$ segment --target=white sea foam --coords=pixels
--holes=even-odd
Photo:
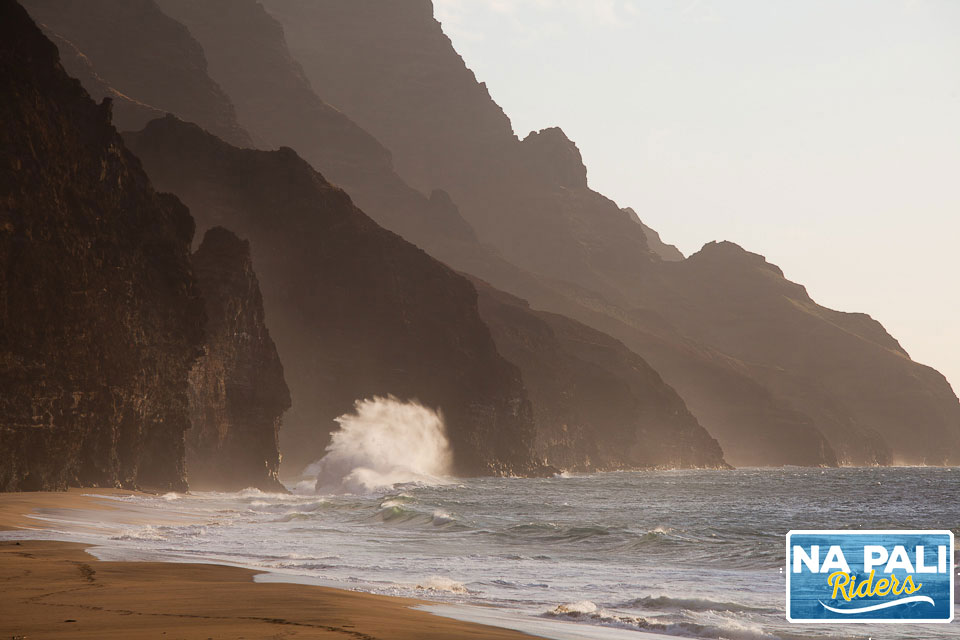
[[[810,635],[783,618],[782,532],[794,524],[795,513],[815,511],[821,497],[841,484],[854,496],[845,504],[851,521],[882,521],[905,529],[918,499],[938,509],[946,521],[960,521],[960,507],[941,488],[958,476],[950,469],[842,469],[796,473],[779,470],[648,472],[576,475],[562,480],[462,479],[436,487],[417,484],[363,494],[316,495],[314,483],[299,495],[247,491],[178,493],[176,499],[142,494],[93,496],[114,509],[47,509],[31,517],[48,531],[0,531],[0,540],[33,537],[84,542],[99,559],[222,563],[245,566],[262,573],[256,581],[292,581],[453,603],[454,617],[518,629],[554,640],[668,640],[675,637],[700,640],[793,640]],[[382,466],[369,451],[355,457],[344,475],[363,465],[382,473],[407,453],[395,450]],[[901,640],[904,634],[893,625],[864,626],[861,636],[882,640]],[[923,628],[925,640],[957,640],[949,624]],[[336,452],[364,449],[353,440]],[[742,517],[746,507],[757,517]]]
[[[446,577],[440,576],[431,576],[417,585],[416,588],[419,590],[464,594],[468,593],[468,589],[461,583]]]
[[[622,614],[608,611],[587,600],[560,605],[544,614],[549,617],[621,629],[644,631],[661,634],[720,640],[779,640],[779,636],[765,632],[762,626],[725,613],[708,612],[695,621],[675,621]]]
[[[307,469],[306,474],[316,475],[316,492],[321,493],[367,493],[405,483],[440,484],[451,471],[452,455],[442,415],[415,402],[403,402],[391,396],[386,398],[376,397],[355,402],[355,413],[343,415],[336,419],[341,428],[332,435],[326,455]]]

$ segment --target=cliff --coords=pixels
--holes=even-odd
[[[526,302],[475,280],[479,295],[481,316],[489,326],[500,353],[519,367],[532,403],[536,431],[535,451],[546,463],[561,469],[588,471],[661,467],[721,467],[725,465],[719,444],[698,423],[677,393],[640,357],[609,336],[563,316],[531,309]]]
[[[658,300],[658,310],[686,335],[709,344],[741,362],[750,375],[794,407],[814,419],[829,440],[841,463],[903,463],[952,464],[960,460],[960,404],[947,381],[937,371],[912,361],[897,341],[877,322],[865,314],[843,313],[822,307],[810,298],[805,288],[786,279],[778,267],[730,242],[710,243],[683,262],[664,263],[661,278],[649,282],[645,294]]]
[[[132,100],[163,112],[171,112],[198,123],[222,138],[240,146],[250,146],[252,142],[248,133],[238,124],[234,107],[221,88],[209,77],[203,50],[185,27],[167,16],[150,0],[23,0],[24,5],[35,21],[51,33],[66,41],[85,57],[91,68],[105,85]],[[118,111],[117,126],[123,129],[141,128],[144,123],[139,112]],[[86,83],[87,90],[96,95]]]
[[[650,260],[643,231],[610,200],[586,188],[586,171],[574,144],[556,127],[533,133],[521,142],[514,133],[509,120],[456,52],[433,15],[429,0],[400,3],[383,0],[330,0],[319,3],[302,0],[266,0],[261,4],[283,25],[290,50],[317,91],[391,150],[396,171],[410,184],[424,193],[438,188],[448,192],[482,242],[493,245],[506,260],[527,271],[592,289],[616,301]]]
[[[48,30],[44,33],[58,48],[62,65],[71,77],[78,79],[94,100],[99,102],[108,97],[112,102],[113,124],[128,129],[140,129],[148,122],[164,115],[163,111],[132,98],[116,90],[97,74],[88,58],[71,42]]]
[[[192,125],[167,116],[126,137],[156,183],[185,199],[202,228],[223,224],[255,240],[253,262],[263,288],[264,306],[290,384],[293,406],[286,418],[281,447],[294,472],[321,456],[337,416],[351,410],[355,400],[376,395],[418,400],[444,413],[454,453],[456,471],[461,474],[535,473],[539,468],[531,456],[533,429],[519,371],[500,356],[477,310],[476,291],[467,280],[392,233],[381,228],[354,206],[347,194],[333,186],[288,147],[272,152],[237,149]]]
[[[719,440],[731,464],[825,464],[952,463],[960,460],[960,404],[942,375],[909,359],[877,323],[859,314],[845,314],[822,307],[775,270],[757,263],[745,251],[719,245],[683,261],[664,260],[662,241],[652,241],[635,216],[589,188],[580,156],[559,129],[547,129],[518,140],[506,116],[459,56],[433,16],[430,2],[263,0],[264,7],[283,24],[291,51],[318,92],[391,149],[398,173],[421,190],[444,189],[480,239],[551,290],[521,289],[516,282],[495,273],[486,278],[492,285],[528,299],[533,306],[563,314],[612,335],[650,363],[681,396],[702,425]],[[453,257],[451,265],[471,272],[472,268]]]
[[[663,260],[670,261],[679,261],[684,259],[684,256],[676,246],[663,242],[658,232],[646,225],[640,218],[634,209],[627,207],[622,210],[629,215],[631,219],[641,226],[646,237],[649,248]]]
[[[13,0],[0,0],[0,158],[0,264],[0,433],[0,490],[62,489],[68,486],[115,486],[185,490],[183,435],[188,426],[187,375],[199,351],[203,318],[189,264],[189,247],[194,229],[188,210],[172,196],[157,193],[111,124],[109,100],[97,105],[59,64],[57,49]]]
[[[280,458],[278,437],[282,414],[290,407],[290,397],[277,351],[266,326],[262,298],[257,277],[253,270],[249,244],[221,226],[207,230],[199,249],[191,257],[199,291],[203,298],[207,319],[203,352],[190,372],[189,403],[191,427],[186,433],[186,467],[191,488],[233,491],[253,486],[265,491],[285,491],[278,478]]]
[[[204,49],[210,76],[226,91],[236,108],[240,124],[254,136],[260,149],[291,147],[329,180],[349,193],[355,204],[380,225],[396,233],[438,259],[485,278],[511,282],[523,294],[544,289],[534,276],[505,261],[497,251],[479,242],[471,225],[464,220],[451,196],[441,189],[416,190],[395,172],[391,152],[343,112],[329,105],[323,98],[323,87],[313,87],[289,49],[284,28],[255,0],[157,0],[161,10],[187,27]],[[189,114],[174,112],[183,119],[190,120]]]

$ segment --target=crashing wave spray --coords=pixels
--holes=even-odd
[[[316,492],[321,493],[364,493],[406,482],[441,483],[450,472],[452,464],[452,455],[442,415],[415,402],[403,402],[392,396],[356,401],[354,414],[345,414],[337,418],[340,428],[332,434],[330,443],[323,458],[308,467],[307,474],[316,474]]]

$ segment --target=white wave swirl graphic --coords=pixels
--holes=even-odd
[[[934,600],[928,596],[912,596],[888,602],[869,606],[851,609],[845,609],[835,608],[819,601],[822,606],[830,611],[841,614],[854,614],[875,611],[913,602],[925,602],[935,606]]]

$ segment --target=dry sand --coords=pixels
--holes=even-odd
[[[522,633],[448,619],[412,609],[419,601],[312,586],[252,582],[254,571],[214,565],[138,562],[102,562],[85,552],[83,544],[43,541],[0,541],[0,640],[80,639],[115,640],[204,640],[337,638],[347,640],[432,640],[466,638],[500,640],[530,638]],[[109,505],[74,490],[69,492],[0,494],[0,529],[39,528],[43,523],[26,516],[43,510],[110,509]]]

